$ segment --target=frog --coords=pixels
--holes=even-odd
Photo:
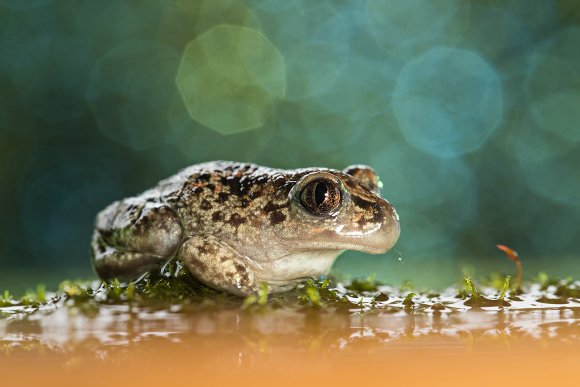
[[[254,164],[226,161],[214,161],[189,166],[139,195],[116,201],[97,214],[91,246],[93,269],[102,280],[130,282],[160,268],[169,261],[175,260],[193,275],[195,279],[211,288],[241,297],[257,292],[265,283],[271,293],[288,291],[309,278],[327,275],[336,258],[347,249],[373,254],[383,254],[394,246],[400,235],[399,217],[394,207],[379,195],[383,184],[372,167],[364,165],[353,165],[341,170],[326,168],[275,169]]]

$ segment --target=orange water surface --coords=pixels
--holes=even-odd
[[[419,311],[411,309],[384,309],[361,311],[291,307],[242,309],[237,307],[196,306],[195,311],[179,306],[159,310],[125,305],[103,305],[93,314],[81,313],[73,308],[61,308],[20,318],[0,319],[0,386],[130,386],[135,385],[234,386],[339,385],[355,386],[376,385],[431,386],[580,385],[580,307],[572,305],[508,310],[497,308],[483,308],[476,310]]]

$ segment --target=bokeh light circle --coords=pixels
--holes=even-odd
[[[285,95],[285,69],[284,60],[274,45],[259,31],[240,26],[220,25],[209,30],[187,45],[177,75],[176,82],[182,97],[191,117],[209,127],[223,133],[232,133],[257,128],[263,125],[274,102]]]
[[[534,162],[520,163],[520,167],[531,190],[553,202],[558,203],[577,208],[580,208],[580,183],[577,159],[576,155],[580,152],[579,146],[563,155],[539,162]]]
[[[384,60],[376,60],[352,56],[345,68],[345,73],[350,75],[341,77],[334,82],[327,91],[314,97],[305,103],[316,106],[316,108],[345,117],[351,120],[365,120],[370,117],[382,114],[388,109],[391,95],[388,91],[393,89],[396,81],[397,69],[390,63]]]
[[[509,155],[514,156],[520,164],[534,163],[546,161],[564,154],[568,152],[575,146],[574,142],[569,141],[550,128],[546,128],[538,124],[531,112],[525,112],[519,121],[513,120],[513,129],[504,135],[500,144]]]
[[[156,147],[167,140],[167,126],[166,111],[171,97],[174,93],[174,75],[178,67],[180,56],[177,50],[166,44],[141,41],[127,41],[107,52],[97,61],[92,71],[87,96],[96,118],[99,130],[106,136],[133,149],[142,150]]]
[[[503,8],[481,2],[481,4],[472,3],[471,7],[469,27],[463,38],[471,49],[477,51],[480,55],[488,60],[493,59],[502,64],[509,63],[509,59],[516,55],[521,51],[526,49],[533,42],[533,36],[530,30],[516,14],[508,7]],[[511,75],[518,75],[516,71],[510,71]],[[518,70],[521,72],[521,66]]]
[[[575,143],[580,142],[580,131],[577,124],[580,120],[580,52],[579,48],[580,36],[580,27],[572,27],[558,32],[537,47],[532,54],[530,70],[526,82],[526,88],[534,120],[538,125],[564,139]]]
[[[168,113],[169,126],[172,132],[172,136],[175,140],[173,152],[181,155],[188,164],[218,159],[243,161],[247,162],[255,160],[256,155],[260,153],[272,136],[272,128],[268,125],[256,129],[225,134],[212,129],[192,119],[184,104],[180,95],[176,93],[171,102]]]
[[[248,0],[260,24],[263,32],[278,48],[285,59],[287,79],[287,87],[286,98],[293,100],[310,97],[325,92],[342,73],[349,58],[348,35],[348,22],[343,15],[326,0],[311,1],[307,0],[287,0],[282,2],[277,0]]]
[[[457,0],[410,0],[400,1],[366,0],[366,8],[370,29],[379,46],[398,58],[407,59],[426,49],[435,45],[452,44],[457,41],[461,31],[464,27],[463,23],[468,19],[463,13],[463,9],[469,6],[468,2],[461,2]]]
[[[400,73],[393,96],[393,109],[401,130],[409,143],[431,154],[442,157],[451,157],[474,151],[481,147],[502,119],[503,109],[502,84],[494,70],[478,55],[470,51],[441,47],[431,50],[408,63]]]

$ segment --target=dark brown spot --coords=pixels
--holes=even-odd
[[[245,273],[241,274],[240,283],[243,286],[249,286],[250,284],[250,280],[247,272],[243,272]]]
[[[254,199],[258,198],[263,195],[263,190],[259,188],[252,190],[249,195],[250,197],[250,198]]]
[[[366,219],[364,217],[360,217],[357,221],[356,223],[357,223],[360,228],[364,228],[364,226],[368,223]]]
[[[200,272],[204,272],[207,271],[207,266],[204,262],[197,259],[193,259],[188,261],[200,271]]]
[[[268,213],[273,211],[277,209],[277,206],[271,201],[269,201],[263,208],[264,211]]]
[[[223,185],[228,187],[231,194],[238,196],[242,195],[241,194],[241,187],[239,178],[234,176],[228,176],[230,177],[222,178],[222,183]]]
[[[371,202],[364,199],[360,197],[355,195],[351,195],[351,198],[355,205],[362,209],[367,210],[374,206],[376,206],[376,203]]]
[[[209,190],[213,192],[215,189],[215,185],[211,183],[207,184],[206,186]]]
[[[283,186],[279,188],[277,192],[282,195],[284,196],[288,195],[288,194],[292,188],[296,185],[297,181],[293,180],[288,180]]]
[[[253,183],[258,185],[262,185],[266,183],[268,181],[268,177],[264,175],[258,176],[260,177],[255,178]]]
[[[99,253],[104,254],[106,251],[107,250],[106,247],[101,239],[99,237],[99,240],[97,242],[97,248]]]
[[[349,188],[353,190],[358,189],[360,189],[359,188],[356,182],[351,179],[344,179],[344,184]]]
[[[289,206],[289,202],[287,202],[287,201],[280,204],[276,204],[271,201],[269,201],[263,208],[263,210],[267,213],[285,208]]]
[[[270,222],[273,226],[282,222],[286,219],[286,215],[280,211],[278,210],[277,210],[270,213]]]
[[[227,222],[228,223],[233,226],[237,228],[238,227],[242,224],[246,222],[246,219],[236,213],[235,213],[233,214],[232,214]]]
[[[384,214],[382,210],[381,212],[381,208],[378,204],[374,204],[373,207],[373,220],[375,223],[379,223],[383,222],[384,218]]]
[[[191,188],[191,192],[195,194],[196,194],[202,191],[202,187],[200,186],[194,186]]]
[[[217,200],[219,203],[223,203],[228,200],[229,196],[229,194],[225,192],[220,192],[218,195]]]
[[[213,206],[212,205],[208,200],[204,199],[200,204],[200,208],[204,210],[208,210],[212,209]]]
[[[219,221],[223,221],[223,219],[224,217],[222,212],[221,211],[217,211],[212,214],[212,220],[215,222]]]
[[[212,176],[208,173],[203,173],[198,176],[198,179],[202,181],[209,182],[211,177]]]
[[[286,178],[282,175],[275,175],[273,178],[272,183],[274,187],[278,189],[279,188],[283,186],[286,182]]]
[[[248,197],[243,197],[240,202],[240,207],[242,208],[246,208],[250,205],[251,201]]]

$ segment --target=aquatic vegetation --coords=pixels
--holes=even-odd
[[[269,289],[267,283],[261,283],[257,294],[250,295],[245,298],[242,304],[242,308],[247,308],[252,305],[256,305],[261,306],[266,305],[268,299]]]
[[[539,308],[552,305],[567,305],[580,308],[580,282],[569,279],[554,279],[541,274],[542,282],[535,282],[524,286],[525,291],[517,292],[510,289],[511,276],[505,276],[500,288],[488,286],[480,287],[470,278],[465,278],[463,289],[451,288],[442,292],[409,290],[407,285],[398,288],[377,283],[373,276],[343,283],[327,277],[309,279],[290,292],[270,295],[267,284],[261,284],[258,293],[241,298],[211,289],[195,280],[178,262],[171,261],[156,273],[149,273],[135,282],[125,284],[116,280],[109,282],[64,280],[56,292],[47,292],[43,286],[38,286],[36,290],[27,292],[19,298],[6,291],[0,297],[0,317],[16,318],[33,313],[50,313],[62,307],[70,308],[90,316],[98,313],[101,305],[125,305],[163,310],[176,306],[190,310],[198,308],[239,308],[248,312],[257,308],[297,308],[310,307],[320,309],[344,310],[348,313],[364,313],[383,310],[399,310],[411,313],[429,313],[442,310],[457,311],[485,308]]]
[[[476,308],[485,307],[497,307],[510,306],[510,303],[504,300],[505,294],[507,292],[507,288],[502,290],[499,295],[497,299],[493,299],[483,296],[480,291],[470,278],[466,278],[464,279],[466,287],[470,290],[470,296],[464,303],[464,305],[469,306]],[[509,279],[506,279],[507,283],[507,286],[509,286]]]
[[[521,290],[522,287],[523,269],[521,262],[519,258],[519,254],[514,250],[504,245],[499,244],[495,246],[505,253],[507,258],[514,262],[516,266],[517,270],[517,278],[516,282],[517,286],[517,290]]]
[[[70,308],[89,316],[99,314],[99,308],[105,305],[128,305],[132,307],[151,308],[159,310],[181,309],[194,310],[198,308],[234,309],[238,308],[249,312],[256,309],[299,308],[312,308],[324,310],[342,310],[348,313],[367,313],[373,311],[403,311],[409,313],[429,313],[445,311],[464,311],[472,309],[492,308],[529,309],[557,306],[580,307],[580,281],[575,281],[571,278],[558,279],[541,272],[531,284],[521,284],[523,274],[520,260],[516,251],[506,246],[498,245],[499,249],[505,252],[507,257],[515,263],[518,270],[515,289],[510,289],[511,275],[502,276],[494,273],[486,280],[477,285],[470,275],[474,270],[465,270],[466,276],[462,287],[450,288],[443,291],[426,290],[421,291],[410,281],[404,281],[399,288],[379,283],[374,274],[362,279],[340,282],[331,277],[311,278],[300,284],[294,290],[284,293],[270,294],[268,284],[261,283],[258,292],[242,298],[210,288],[199,282],[176,260],[170,260],[157,271],[149,272],[134,282],[125,283],[115,280],[109,282],[70,280],[63,281],[55,293],[47,292],[42,284],[18,298],[13,296],[7,289],[0,297],[0,318],[18,318],[35,313],[50,313],[62,307]]]
[[[504,300],[510,285],[511,276],[507,275],[500,290],[500,293],[498,299],[499,301],[503,301]]]
[[[436,359],[443,350],[463,350],[478,345],[523,348],[525,354],[530,345],[546,348],[546,338],[550,338],[550,345],[567,345],[576,349],[580,334],[580,282],[541,275],[533,282],[523,284],[521,295],[510,287],[512,277],[494,275],[494,285],[466,277],[463,285],[437,290],[419,290],[407,281],[399,287],[378,283],[374,276],[346,281],[338,281],[331,277],[310,278],[287,293],[270,293],[267,284],[262,283],[256,293],[243,298],[214,290],[200,283],[175,260],[131,283],[72,280],[63,281],[55,292],[51,292],[40,286],[18,298],[6,290],[0,297],[0,358],[4,362],[22,358],[28,363],[31,359],[67,359],[66,367],[78,365],[120,364],[125,376],[128,356],[133,356],[141,366],[148,356],[159,356],[141,369],[157,369],[161,363],[173,368],[175,361],[186,361],[189,372],[198,364],[200,369],[213,369],[211,364],[243,365],[290,354],[309,361],[344,356],[353,359],[364,353],[365,362],[372,356],[383,365],[386,352],[399,349],[413,340],[412,348],[422,354],[428,348],[437,349]]]
[[[380,284],[375,280],[376,275],[372,274],[364,279],[355,279],[346,286],[346,289],[356,292],[372,292],[377,290]]]

